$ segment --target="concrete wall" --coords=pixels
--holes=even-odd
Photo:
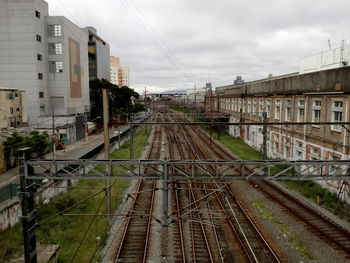
[[[88,50],[88,37],[87,33],[64,17],[47,17],[47,25],[53,25],[58,24],[63,26],[63,33],[62,37],[48,37],[48,43],[52,43],[59,42],[63,44],[63,55],[48,55],[48,61],[63,61],[63,71],[60,73],[48,73],[48,81],[49,99],[55,101],[55,114],[60,115],[83,113],[90,104],[89,99],[89,74],[87,50]],[[80,64],[75,66],[70,64],[70,59],[73,60],[73,55],[70,57],[69,47],[70,49],[70,40],[77,42],[79,50]],[[80,75],[80,83],[81,93],[79,97],[72,96],[72,81],[79,77]],[[80,69],[80,74],[74,74],[79,71]]]
[[[262,96],[247,95],[241,96],[226,95],[231,91],[227,90],[221,96],[207,97],[207,110],[210,110],[211,105],[217,106],[219,111],[229,114],[231,122],[262,122],[262,112],[267,112],[269,122],[296,122],[301,121],[310,122],[314,122],[315,110],[320,110],[319,122],[333,121],[334,112],[342,112],[342,117],[341,121],[350,122],[350,95],[345,93],[343,94],[334,94],[320,93],[293,95],[292,94],[278,95],[273,94]],[[347,160],[350,158],[350,135],[344,128],[339,126],[295,125],[276,125],[268,127],[268,157],[291,160],[330,160],[334,159]],[[241,138],[245,142],[258,150],[262,149],[262,126],[244,126],[240,127],[229,126],[229,133],[233,136]],[[331,191],[337,193],[341,185],[342,181],[326,181],[318,183]],[[348,190],[343,197],[345,201],[350,202],[350,193]],[[298,113],[300,109],[304,109],[304,117],[299,120]],[[341,102],[341,106],[335,108],[334,101]],[[323,173],[328,173],[330,168],[325,166]],[[315,101],[319,102],[320,106],[315,106]],[[303,106],[300,106],[300,101],[304,101]],[[344,86],[349,84],[345,81]]]
[[[14,1],[8,0],[0,0],[0,86],[12,88],[26,91],[28,104],[28,121],[32,123],[36,121],[39,115],[48,112],[40,112],[40,105],[47,104],[44,99],[39,101],[39,92],[43,92],[47,93],[47,84],[46,80],[47,74],[47,61],[46,56],[47,52],[45,16],[48,16],[48,6],[46,2],[42,0],[18,0]],[[43,73],[43,80],[38,80],[38,73]],[[35,17],[35,11],[40,11],[40,18]],[[41,36],[41,42],[36,41],[36,35]],[[41,62],[37,58],[37,54],[43,55]]]
[[[340,47],[325,51],[306,57],[302,58],[300,61],[300,74],[303,74],[317,71],[330,69],[343,67],[348,65],[350,57],[350,44],[345,44],[344,41],[344,45],[340,46]]]
[[[249,82],[241,85],[230,85],[221,87],[217,87],[215,93],[219,96],[240,96],[263,95],[277,95],[300,94],[308,92],[339,92],[350,93],[350,66],[340,68],[327,70],[305,74],[300,75],[295,73],[289,75]]]

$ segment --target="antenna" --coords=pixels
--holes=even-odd
[[[346,44],[346,40],[344,38],[342,41],[341,39],[340,54],[340,62],[341,62],[343,66],[347,66],[348,62],[345,60],[344,55],[344,49]]]
[[[330,51],[332,48],[331,41],[332,40],[328,39],[328,44]]]

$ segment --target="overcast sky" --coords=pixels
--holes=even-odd
[[[203,87],[209,78],[214,87],[231,84],[235,76],[240,75],[247,81],[265,77],[270,73],[276,75],[289,73],[298,71],[299,59],[317,52],[328,49],[328,38],[334,48],[339,46],[342,39],[350,40],[350,20],[348,16],[350,8],[350,1],[343,0],[211,0],[54,0],[48,0],[51,15],[63,15],[82,27],[91,25],[97,29],[99,35],[111,45],[111,55],[120,57],[122,65],[128,66],[130,70],[130,86],[141,94],[145,86],[152,92],[199,87]]]

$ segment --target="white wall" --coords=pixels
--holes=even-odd
[[[62,37],[49,37],[47,42],[55,42],[60,41],[63,45],[63,55],[48,55],[48,61],[63,61],[63,73],[48,73],[48,86],[50,99],[52,97],[63,97],[63,105],[55,108],[55,114],[62,114],[62,115],[79,113],[80,112],[84,112],[85,106],[90,106],[89,95],[89,79],[88,56],[88,34],[83,30],[64,17],[57,16],[55,17],[47,17],[47,25],[59,24],[63,26],[63,32]],[[80,55],[81,77],[81,88],[82,94],[81,98],[72,98],[70,92],[70,75],[69,52],[69,38],[71,38],[80,44]]]
[[[46,2],[41,0],[18,0],[14,1],[0,0],[0,86],[3,86],[26,91],[28,116],[28,122],[32,123],[36,122],[40,114],[40,105],[46,105],[45,109],[49,108],[45,100],[39,100],[39,91],[47,92],[47,83],[46,79],[47,75],[46,50],[47,46],[46,41],[46,29],[44,17],[48,15],[48,6]],[[44,80],[38,80],[38,72],[43,73]],[[35,10],[39,11],[41,15],[40,19],[35,16]],[[37,53],[42,55],[42,61],[37,61]],[[41,43],[36,41],[37,33],[42,39]]]
[[[316,71],[324,70],[342,67],[348,65],[350,57],[350,44],[347,44],[342,47],[340,47],[330,50],[321,52],[301,59],[300,62],[300,74],[308,73]]]

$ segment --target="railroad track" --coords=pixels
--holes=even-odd
[[[251,262],[281,262],[278,258],[263,236],[230,190],[227,194],[231,196],[230,200],[214,189],[218,188],[229,189],[229,187],[215,184],[195,184],[200,187],[194,187],[189,183],[187,193],[189,197],[187,203],[191,204],[189,208],[191,212],[183,209],[182,213],[187,215],[192,223],[192,252],[193,256],[192,261],[185,261],[186,255],[182,261],[175,262]],[[203,159],[211,157],[204,153],[207,144],[204,148],[195,138],[194,130],[185,126],[180,126],[177,132],[168,128],[166,132],[169,144],[170,158],[174,160],[176,151],[180,155],[180,159]],[[209,192],[215,192],[215,198],[209,202],[201,198],[204,196],[209,196]],[[199,259],[197,250],[201,247],[206,247],[207,253],[202,253]],[[175,209],[177,218],[181,217],[180,212],[180,205],[176,205]],[[174,221],[176,227],[181,224],[181,220],[178,219]],[[174,190],[175,199],[178,199],[178,190]],[[179,189],[178,183],[174,184],[175,189]],[[187,152],[189,156],[185,156],[184,152]],[[178,239],[173,243],[177,244]]]
[[[303,223],[308,230],[330,245],[337,250],[343,252],[347,258],[350,258],[350,232],[345,229],[318,211],[304,203],[288,192],[272,183],[267,181],[250,181],[250,184],[254,187],[258,185],[258,189],[269,198],[278,204],[295,218]],[[213,143],[211,149],[221,159],[236,159],[233,155],[229,153],[224,149],[215,143]],[[200,131],[196,132],[202,140],[209,139],[207,134]],[[248,168],[244,168],[247,172],[251,172],[252,170]]]
[[[114,262],[146,262],[148,258],[149,246],[151,231],[151,226],[153,219],[152,213],[153,213],[155,195],[156,185],[156,181],[139,180],[135,188],[134,194],[131,195],[134,202],[131,207],[124,225],[123,231],[114,260]],[[162,133],[160,127],[155,127],[155,134],[148,155],[148,159],[159,159],[161,152],[161,143]],[[146,168],[144,173],[152,173],[151,168]]]

